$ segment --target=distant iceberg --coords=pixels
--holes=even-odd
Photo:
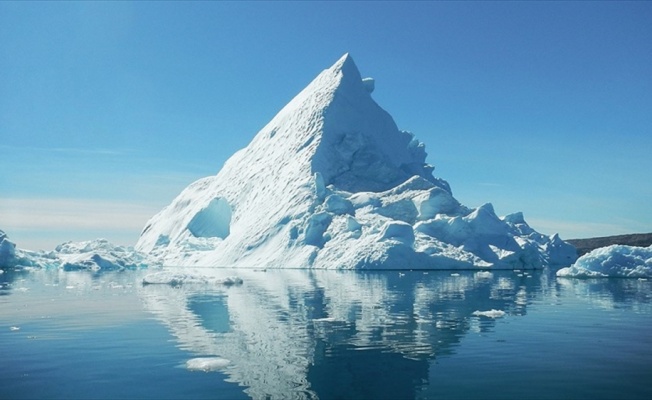
[[[637,247],[622,245],[613,245],[596,249],[580,257],[572,266],[560,269],[557,273],[557,277],[601,278],[606,277],[633,278],[647,278],[652,277],[652,246],[648,247]]]
[[[34,251],[18,249],[4,232],[0,230],[0,269],[28,267],[45,268],[60,268],[67,271],[80,270],[101,271],[111,271],[142,268],[152,265],[156,265],[156,261],[150,258],[145,254],[137,251],[132,247],[114,245],[106,239],[100,239],[78,242],[66,242],[57,246],[53,251]]]
[[[399,130],[391,116],[372,99],[375,80],[362,78],[351,56],[347,54],[321,73],[261,130],[247,147],[235,153],[217,175],[197,180],[147,223],[136,245],[136,249],[157,258],[163,265],[265,268],[381,269],[533,269],[551,265],[568,266],[577,258],[575,248],[554,235],[542,235],[527,225],[521,212],[498,218],[491,204],[469,209],[455,199],[448,183],[432,174],[434,167],[426,163],[425,145],[408,132]]]
[[[0,268],[5,267],[12,267],[17,263],[16,256],[16,246],[8,237],[4,231],[0,230]]]
[[[229,276],[225,277],[219,276],[218,277],[212,276],[206,273],[188,273],[172,272],[164,270],[147,274],[142,281],[143,285],[160,284],[165,284],[173,286],[179,286],[185,284],[216,285],[222,285],[227,286],[240,285],[244,282],[240,277],[234,276]]]

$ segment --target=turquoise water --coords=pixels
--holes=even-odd
[[[439,271],[421,272],[344,272],[293,270],[270,271],[222,271],[218,273],[241,276],[244,282],[241,286],[182,285],[140,285],[144,271],[99,274],[55,271],[9,272],[0,275],[0,399],[175,398],[237,399],[242,398],[495,399],[652,399],[652,282],[640,280],[559,280],[549,273],[528,271],[483,273]],[[207,372],[188,369],[186,361],[200,357],[219,357],[229,364]]]

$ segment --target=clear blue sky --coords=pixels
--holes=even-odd
[[[195,179],[217,173],[228,156],[248,144],[258,130],[319,72],[350,51],[363,75],[376,78],[375,100],[393,116],[400,128],[414,132],[426,145],[436,175],[449,181],[457,199],[471,207],[490,201],[500,215],[522,210],[534,229],[568,238],[652,231],[652,2],[445,2],[323,2],[215,2],[78,2],[0,2],[0,225],[21,248],[51,248],[64,241],[105,237],[119,244],[134,244],[146,221]]]

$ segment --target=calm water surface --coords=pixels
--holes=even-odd
[[[0,399],[172,398],[237,399],[241,398],[462,399],[651,399],[652,394],[652,282],[639,280],[558,280],[549,272],[373,272],[369,273],[293,270],[243,271],[211,270],[212,275],[238,275],[245,281],[241,286],[193,285],[141,285],[143,271],[98,274],[60,271],[8,272],[0,275]],[[185,362],[196,357],[220,357],[230,361],[226,367],[208,372],[189,370]],[[477,312],[499,310],[489,317]]]

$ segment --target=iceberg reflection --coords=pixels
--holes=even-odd
[[[430,365],[437,357],[454,353],[457,345],[468,332],[489,332],[502,314],[488,311],[503,311],[507,317],[524,314],[530,301],[548,285],[544,273],[484,272],[353,272],[318,270],[277,270],[269,271],[237,270],[244,282],[241,286],[185,285],[177,287],[166,285],[149,285],[141,287],[140,291],[145,307],[167,326],[181,348],[191,353],[190,357],[219,357],[226,360],[223,371],[231,380],[247,387],[246,393],[254,398],[399,398],[414,397],[427,382]],[[217,278],[234,275],[232,270],[207,270]]]

